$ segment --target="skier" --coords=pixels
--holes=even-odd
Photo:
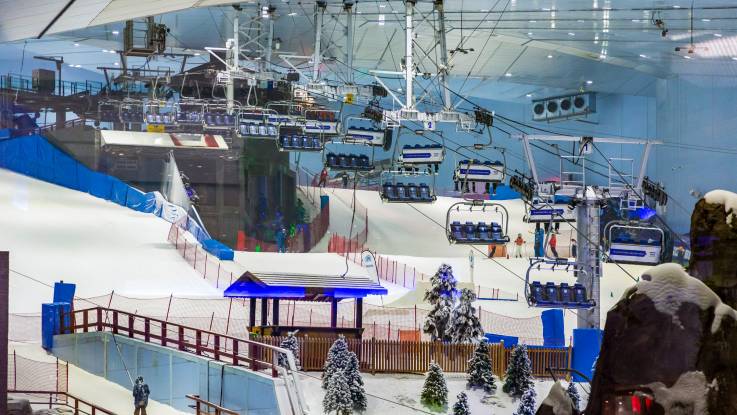
[[[341,176],[342,184],[344,189],[348,187],[349,177],[349,175],[345,172],[343,172]]]
[[[572,238],[571,241],[571,256],[574,258],[578,257],[577,256],[577,242],[575,238]]]
[[[136,380],[133,390],[134,404],[135,408],[134,415],[147,415],[146,408],[148,403],[148,399],[150,392],[148,385],[144,381],[143,377],[139,376]]]
[[[520,232],[517,237],[514,241],[515,246],[514,247],[514,257],[517,258],[521,258],[523,257],[522,252],[523,245],[525,242]]]
[[[327,185],[328,171],[326,167],[324,167],[320,174],[319,183],[318,182],[318,187],[324,187]]]
[[[556,232],[552,229],[550,238],[548,243],[550,247],[550,249],[552,253],[555,258],[558,258],[559,256],[556,249],[557,247],[557,243]]]
[[[286,230],[282,227],[277,230],[277,231],[275,235],[278,251],[279,253],[283,253],[286,252],[286,235],[287,237]]]

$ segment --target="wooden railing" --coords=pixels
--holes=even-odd
[[[71,319],[66,314],[62,318],[61,333],[66,334],[95,331],[102,332],[109,332],[149,343],[155,343],[162,346],[224,362],[237,366],[243,366],[256,371],[270,369],[272,377],[278,377],[278,353],[286,351],[275,346],[204,330],[118,310],[99,307],[71,311]]]
[[[425,373],[431,361],[438,363],[445,372],[465,372],[476,346],[472,344],[454,344],[425,341],[407,341],[346,339],[350,350],[355,352],[359,358],[361,369],[371,373]],[[534,377],[548,377],[547,368],[570,368],[572,360],[572,351],[571,347],[557,348],[530,347],[528,350]],[[328,351],[334,340],[326,338],[300,338],[300,365],[304,371],[322,371]],[[507,365],[513,349],[505,347],[503,343],[488,345],[493,366],[492,371],[499,376],[506,374]],[[283,337],[257,337],[256,340],[264,343],[277,345],[281,343]]]
[[[194,402],[194,405],[189,405],[195,409],[195,415],[240,415],[240,413],[232,410],[227,409],[215,404],[202,399],[197,395],[186,395],[186,397]]]
[[[48,400],[40,401],[32,401],[29,403],[36,405],[47,405],[50,410],[55,406],[64,406],[72,409],[75,415],[83,414],[92,415],[117,415],[116,413],[76,397],[66,392],[44,391],[22,390],[9,390],[8,393],[27,396],[44,396],[48,395]],[[59,399],[60,396],[65,399]]]

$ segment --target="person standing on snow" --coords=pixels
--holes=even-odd
[[[521,258],[523,257],[522,253],[522,249],[523,245],[525,242],[520,232],[517,237],[514,241],[514,257],[517,258]]]
[[[552,229],[550,238],[548,243],[550,247],[551,252],[552,252],[554,257],[558,259],[559,256],[556,249],[557,247],[557,241],[556,232]]]
[[[578,257],[577,256],[577,242],[575,238],[572,238],[571,241],[571,256],[574,258]]]
[[[327,184],[328,175],[328,171],[326,167],[324,167],[321,172],[320,175],[318,186],[319,187],[325,187]]]
[[[143,377],[139,376],[136,380],[133,390],[134,404],[135,408],[134,415],[147,415],[146,408],[148,403],[148,399],[150,392],[148,385],[144,381]]]

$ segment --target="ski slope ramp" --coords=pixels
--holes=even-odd
[[[52,301],[54,282],[61,280],[77,284],[76,296],[89,297],[114,292],[132,297],[158,297],[171,295],[195,297],[222,297],[221,293],[211,286],[189,266],[166,240],[170,224],[154,215],[134,211],[96,197],[0,169],[0,250],[10,251],[10,312],[15,313],[40,312],[40,304]]]

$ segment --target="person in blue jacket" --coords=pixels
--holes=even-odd
[[[534,243],[535,257],[541,258],[545,256],[544,251],[544,232],[542,228],[538,227],[535,231]]]
[[[286,230],[282,227],[277,230],[275,237],[278,249],[278,252],[282,253],[286,252],[286,239],[287,235]]]
[[[143,377],[139,376],[136,380],[133,390],[134,404],[135,408],[134,415],[147,415],[146,408],[148,403],[148,399],[150,392],[148,385],[144,381]]]

